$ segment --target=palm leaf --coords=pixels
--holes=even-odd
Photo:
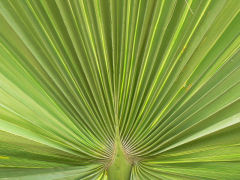
[[[240,178],[240,46],[240,3],[236,0],[148,0],[103,0],[51,0],[0,0],[0,178],[15,179],[128,179],[227,179],[231,180]]]

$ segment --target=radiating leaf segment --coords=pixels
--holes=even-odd
[[[138,179],[143,180],[152,179],[223,179],[230,180],[239,179],[240,175],[240,60],[240,4],[238,0],[90,0],[0,0],[0,178],[19,179],[108,179],[117,180]]]

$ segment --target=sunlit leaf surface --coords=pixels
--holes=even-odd
[[[0,0],[0,179],[32,180],[73,179],[124,180],[130,179],[137,180],[203,180],[207,179],[226,180],[240,180],[240,0]]]

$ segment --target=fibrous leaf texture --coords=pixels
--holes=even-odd
[[[240,179],[240,0],[0,0],[0,179],[33,180],[73,179],[124,180],[236,180]]]

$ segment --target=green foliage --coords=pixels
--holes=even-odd
[[[239,0],[0,0],[0,178],[29,180],[46,179],[72,179],[153,180],[157,179],[170,180],[201,179],[235,180],[240,179],[240,7]]]

